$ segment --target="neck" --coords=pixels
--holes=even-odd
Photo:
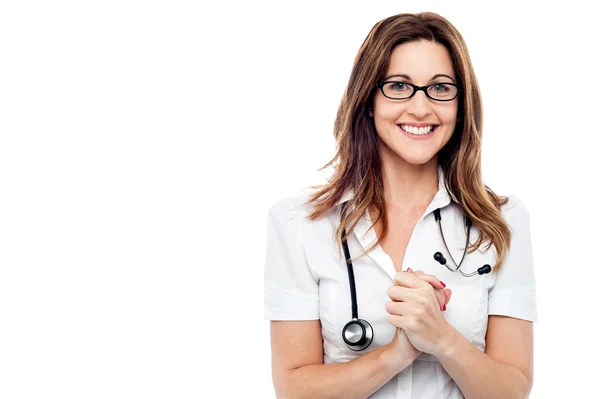
[[[411,213],[422,213],[431,202],[438,190],[438,174],[437,155],[427,163],[418,165],[408,163],[389,151],[381,151],[381,156],[384,184],[384,196],[387,208],[391,211],[399,211]]]

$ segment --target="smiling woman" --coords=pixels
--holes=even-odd
[[[336,163],[332,178],[313,193],[280,200],[269,210],[265,272],[265,318],[271,321],[272,369],[275,392],[282,397],[402,398],[510,398],[527,396],[532,386],[533,339],[532,322],[537,320],[535,287],[528,210],[516,196],[497,196],[481,179],[482,106],[479,89],[464,40],[451,23],[435,13],[397,14],[376,23],[360,48],[338,111],[333,133],[339,148],[329,166]],[[459,253],[465,257],[454,263]]]

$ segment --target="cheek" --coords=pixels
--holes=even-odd
[[[455,106],[453,107],[449,107],[438,110],[437,115],[440,121],[444,127],[444,131],[442,140],[444,145],[449,141],[451,137],[455,132],[457,121],[457,117],[456,115],[457,111],[457,107]]]
[[[438,116],[440,119],[442,123],[450,125],[456,124],[456,123],[458,108],[457,104],[452,104],[452,106],[451,107],[449,103],[449,106],[441,109],[437,112]]]
[[[374,120],[375,129],[377,133],[380,137],[394,135],[395,133],[395,122],[399,115],[391,114],[376,114]]]
[[[444,145],[450,141],[451,137],[455,134],[456,124],[454,124],[450,121],[446,121],[445,123],[444,121],[444,130],[442,135],[441,136],[442,144]]]
[[[376,108],[374,112],[374,118],[375,126],[377,130],[384,129],[389,129],[394,127],[396,122],[402,115],[404,109],[400,107],[392,105],[384,105]]]
[[[381,95],[375,97],[373,105],[374,116],[376,124],[388,123],[392,123],[399,118],[404,111],[405,107],[398,103],[394,103],[387,100]]]

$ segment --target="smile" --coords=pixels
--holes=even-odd
[[[410,139],[418,141],[428,140],[435,136],[436,133],[439,129],[439,125],[431,125],[420,127],[416,127],[408,125],[401,124],[397,126],[400,133]]]
[[[402,125],[397,125],[405,132],[414,135],[426,135],[431,133],[436,129],[438,125],[431,125],[423,127],[415,127],[415,126],[400,124]]]

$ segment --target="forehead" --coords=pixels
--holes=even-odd
[[[389,65],[386,76],[397,74],[405,74],[411,77],[413,83],[421,83],[428,82],[435,74],[445,74],[455,78],[452,61],[448,50],[441,44],[425,40],[405,43],[396,47],[391,54]]]

